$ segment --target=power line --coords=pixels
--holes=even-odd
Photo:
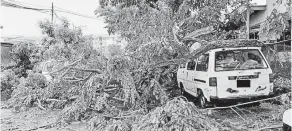
[[[13,3],[7,1],[1,0],[1,6],[3,6],[15,8],[26,9],[39,11],[43,10],[47,10],[48,9],[35,8],[21,5]]]
[[[55,13],[57,12],[54,12],[55,16],[59,19],[61,20],[61,18]]]
[[[49,9],[49,7],[38,5],[27,3],[19,1],[13,0],[7,0],[13,2],[20,3],[28,5],[37,6],[35,7],[40,7],[44,8]]]
[[[11,7],[14,8],[27,9],[39,11],[43,10],[41,11],[47,10],[45,11],[52,10],[48,7],[43,6],[27,3],[13,0],[9,0],[9,1],[13,1],[14,3],[2,0],[1,1],[3,6]],[[77,13],[69,10],[63,9],[59,7],[53,6],[57,8],[58,9],[54,9],[54,11],[61,12],[74,15],[86,18],[93,19],[97,20],[99,18],[97,18],[90,16]],[[38,7],[44,7],[42,8],[37,8],[26,6],[28,5],[32,5]],[[22,4],[27,4],[25,5]]]
[[[63,10],[59,10],[55,9],[55,11],[60,12],[71,14],[82,17],[87,18],[93,19],[97,20],[97,18],[84,15],[75,13],[73,12]]]
[[[79,16],[89,18],[96,19],[98,18],[86,15],[81,14],[68,10],[60,8],[61,7],[53,6],[57,9],[60,9],[58,11],[72,14],[74,15],[78,15]]]

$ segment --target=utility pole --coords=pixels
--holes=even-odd
[[[250,29],[250,9],[249,0],[246,0],[247,9],[247,13],[246,26],[247,30],[246,31],[247,35],[247,39],[249,39]]]
[[[54,7],[53,2],[52,0],[51,11],[51,20],[52,28],[51,33],[51,37],[54,37],[54,20],[53,22],[54,18],[53,20],[54,14]]]
[[[54,6],[52,1],[51,10],[51,21],[53,25],[53,21],[54,11]]]

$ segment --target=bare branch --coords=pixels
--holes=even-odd
[[[57,101],[58,102],[64,102],[62,101],[66,102],[68,100],[64,100],[52,99],[46,99],[45,101],[49,102],[53,101],[53,102]]]
[[[196,30],[190,33],[186,36],[183,38],[186,39],[195,38],[200,36],[203,35],[209,34],[214,32],[214,30],[212,26],[209,26],[198,30]]]
[[[230,109],[232,109],[242,120],[246,121],[236,110],[231,107]]]
[[[41,104],[40,100],[38,98],[37,100],[37,104],[40,109],[45,110],[46,110]]]
[[[272,49],[269,47],[269,48],[273,53],[275,57],[276,57],[282,68],[284,67],[281,61],[280,62],[280,58],[276,53],[276,51]]]
[[[71,68],[70,66],[69,68],[67,68],[65,72],[59,77],[62,78],[68,73],[68,72]]]
[[[124,99],[113,97],[110,98],[121,101],[126,102],[126,100]]]
[[[103,74],[103,72],[97,69],[89,69],[75,68],[71,68],[73,69],[87,72],[93,72],[99,74]]]
[[[53,74],[61,71],[65,69],[70,66],[72,66],[76,64],[82,60],[83,59],[78,59],[80,60],[77,60],[70,64],[56,71],[55,71],[48,74]]]
[[[75,82],[84,81],[89,78],[92,74],[94,72],[90,72],[92,73],[90,74],[86,77],[87,78],[81,79],[74,77],[67,77],[63,79],[71,82]]]

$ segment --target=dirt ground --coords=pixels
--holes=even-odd
[[[232,110],[231,109],[213,110],[207,114],[212,118],[213,118],[223,126],[228,127],[234,131],[249,130],[253,130],[269,126],[282,124],[281,115],[281,110],[285,110],[281,106],[274,104],[267,103],[263,103],[259,106],[253,107],[240,107],[236,110],[241,116],[241,117]],[[17,131],[22,130],[29,131],[33,130],[40,131],[54,131],[58,130],[63,131],[81,131],[88,130],[85,123],[75,122],[63,128],[59,128],[55,127],[49,128],[42,127],[50,124],[55,122],[61,110],[48,111],[44,111],[39,109],[36,107],[23,112],[18,113],[14,113],[11,109],[1,109],[1,131]],[[280,128],[276,130],[281,130]]]
[[[232,109],[228,109],[214,110],[210,116],[223,125],[230,128],[235,131],[250,130],[256,130],[264,127],[268,127],[276,125],[282,125],[282,119],[283,111],[285,111],[284,107],[279,105],[268,103],[263,103],[259,106],[249,107],[243,107],[235,108],[234,111]],[[280,128],[276,128],[278,129],[273,129],[273,131],[279,131],[283,130]],[[268,130],[263,130],[266,131]]]
[[[36,107],[34,107],[26,111],[18,113],[13,112],[11,109],[1,109],[1,131],[30,131],[34,130],[39,131],[54,131],[58,130],[63,131],[82,131],[86,130],[85,127],[86,126],[84,123],[78,122],[73,123],[70,125],[63,128],[51,127],[48,128],[47,124],[48,125],[52,125],[56,120],[58,116],[61,111],[59,110],[51,110],[45,111],[41,110]]]

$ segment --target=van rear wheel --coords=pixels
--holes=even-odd
[[[207,104],[206,98],[204,96],[202,92],[202,91],[197,92],[199,93],[198,100],[199,107],[203,109],[206,108]]]

